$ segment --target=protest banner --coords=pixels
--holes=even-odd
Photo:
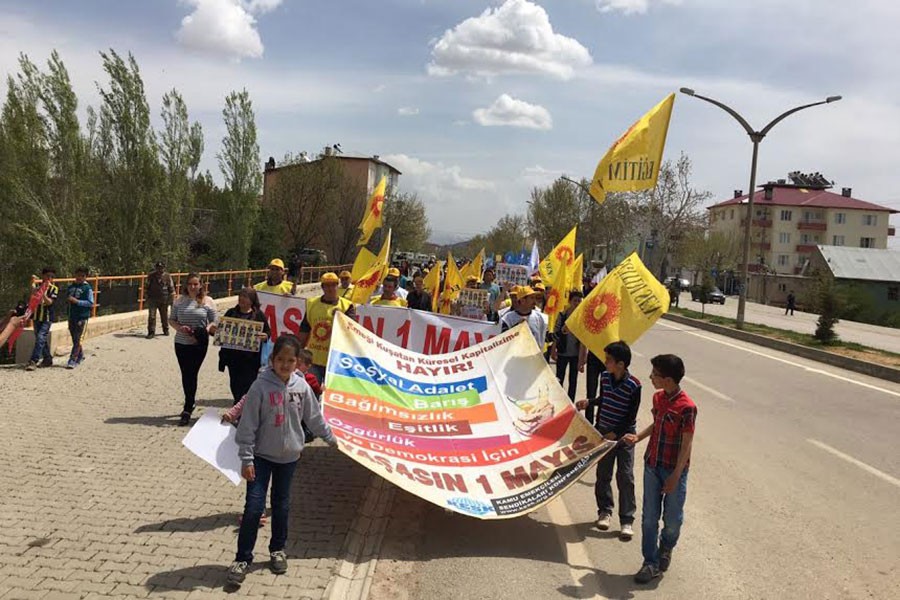
[[[486,320],[485,308],[489,303],[489,291],[485,289],[479,289],[463,288],[457,300],[459,315],[465,318],[476,320]]]
[[[500,324],[401,308],[368,304],[356,306],[356,311],[359,323],[365,328],[392,344],[418,353],[430,355],[446,353],[463,349],[500,334]]]
[[[253,352],[259,352],[261,341],[260,336],[263,332],[264,326],[263,322],[227,317],[223,317],[219,319],[214,341],[214,345],[221,346],[222,348]]]
[[[341,313],[335,317],[323,404],[325,417],[337,439],[339,449],[356,461],[400,487],[439,506],[480,519],[511,518],[529,513],[550,501],[587,472],[616,443],[605,439],[577,412],[550,369],[524,323],[485,342],[447,355],[429,356],[404,349],[380,339]]]
[[[283,295],[266,292],[258,292],[261,308],[269,325],[270,331],[270,339],[274,341],[283,333],[291,333],[295,335],[299,333],[299,328],[306,311],[306,299],[294,296]]]
[[[522,286],[530,284],[530,276],[527,265],[518,265],[506,263],[498,263],[495,268],[495,275],[497,284],[509,288],[515,285]]]

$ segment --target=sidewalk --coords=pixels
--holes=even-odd
[[[235,554],[238,518],[243,508],[244,486],[236,486],[184,448],[180,441],[189,429],[176,426],[183,399],[171,336],[145,340],[142,329],[102,336],[86,342],[87,359],[76,371],[66,371],[61,365],[28,373],[20,368],[0,368],[0,410],[4,423],[0,451],[4,457],[4,483],[0,505],[0,599],[111,598],[222,599],[226,568]],[[295,477],[288,542],[289,570],[285,576],[271,575],[265,563],[271,524],[262,527],[256,549],[256,565],[239,593],[241,598],[321,598],[340,561],[340,552],[371,474],[335,450],[317,442],[305,450]],[[203,409],[217,411],[231,405],[227,374],[217,371],[217,353],[211,348],[201,372],[196,415]]]
[[[745,321],[752,323],[766,325],[771,327],[810,334],[814,333],[819,315],[797,311],[793,316],[784,314],[784,308],[747,302],[745,310]],[[835,330],[841,340],[855,343],[900,354],[900,329],[878,326],[850,321],[842,320],[836,325]],[[707,304],[704,309],[707,314],[732,318],[736,317],[738,301],[737,296],[727,296],[725,305]],[[701,312],[701,303],[691,300],[690,292],[683,292],[679,299],[679,307]]]

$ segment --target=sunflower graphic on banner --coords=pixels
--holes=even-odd
[[[636,253],[632,253],[603,279],[567,319],[566,326],[587,348],[598,356],[602,355],[606,345],[615,341],[624,341],[631,345],[669,309],[669,295],[667,290],[648,270]]]

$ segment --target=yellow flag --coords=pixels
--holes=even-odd
[[[464,281],[451,253],[448,253],[447,271],[443,290],[440,301],[439,310],[440,314],[450,314],[452,302],[458,298],[460,291],[464,286]]]
[[[389,267],[390,248],[391,240],[391,231],[388,229],[388,233],[379,253],[371,265],[355,284],[350,300],[356,304],[363,304],[368,303],[372,295],[382,281]]]
[[[362,246],[367,244],[373,232],[382,226],[383,222],[383,207],[386,190],[386,178],[384,175],[375,188],[368,202],[365,215],[359,227],[362,233],[356,246]]]
[[[464,282],[466,281],[471,274],[481,279],[484,257],[484,249],[483,247],[476,257],[462,268],[460,272]]]
[[[367,272],[376,259],[376,255],[363,246],[359,251],[351,271],[351,281],[355,283],[359,279]]]
[[[675,95],[673,92],[630,127],[610,148],[600,161],[596,169],[590,189],[591,196],[599,203],[604,202],[607,192],[636,191],[653,188],[656,184],[659,172]]]
[[[437,309],[440,291],[441,273],[444,262],[442,261],[438,261],[424,278],[423,282],[425,291],[427,291],[431,296],[431,300],[432,304],[431,308],[432,312],[436,312]]]
[[[550,253],[541,260],[539,267],[541,278],[545,286],[552,286],[556,272],[563,263],[569,268],[569,273],[574,266],[577,225],[564,237]]]
[[[561,312],[565,310],[568,304],[569,290],[569,268],[563,263],[560,268],[555,271],[554,278],[549,289],[543,311],[548,317],[548,328],[550,332],[554,331],[555,325],[558,317]]]
[[[636,253],[632,253],[603,279],[568,318],[566,323],[570,331],[597,356],[602,356],[605,346],[615,341],[623,341],[631,345],[669,309],[669,291],[649,272]]]
[[[574,290],[583,291],[583,254],[579,254],[577,258],[575,259],[573,268],[570,274],[569,290]]]

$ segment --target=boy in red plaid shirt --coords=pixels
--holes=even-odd
[[[644,473],[644,493],[642,513],[642,543],[643,565],[635,577],[637,583],[648,583],[668,569],[673,550],[678,540],[684,515],[688,473],[697,412],[697,407],[679,385],[685,373],[684,363],[677,355],[665,354],[652,358],[651,382],[657,391],[653,397],[653,424],[636,434],[626,434],[622,439],[627,443],[634,444],[650,436],[645,458]],[[659,535],[660,515],[663,520],[663,529]]]

